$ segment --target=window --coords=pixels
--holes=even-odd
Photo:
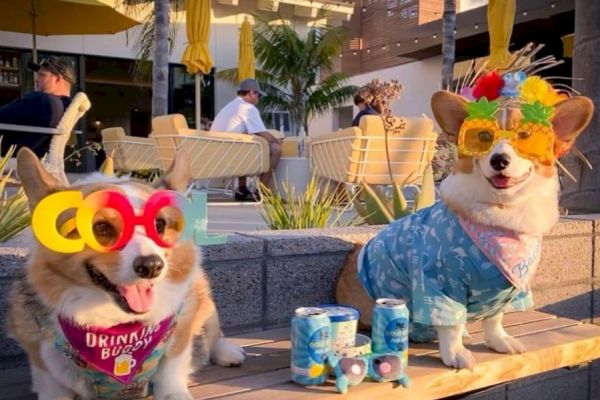
[[[170,76],[170,97],[169,112],[183,114],[187,120],[188,126],[200,129],[207,129],[208,122],[213,120],[215,115],[214,104],[214,68],[209,75],[202,75],[201,80],[201,108],[202,126],[198,127],[195,120],[195,76],[188,74],[185,67],[181,65],[171,65]]]
[[[265,123],[267,128],[271,129],[275,129],[284,132],[286,136],[292,136],[293,134],[290,115],[288,111],[276,111],[268,113],[265,119]]]

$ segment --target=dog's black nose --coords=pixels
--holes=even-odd
[[[160,257],[156,255],[152,255],[148,256],[138,256],[133,262],[133,268],[136,274],[140,277],[146,279],[156,278],[164,267],[164,263]]]
[[[490,160],[490,164],[494,170],[499,171],[504,170],[509,164],[511,160],[510,155],[506,153],[499,153],[493,155]]]

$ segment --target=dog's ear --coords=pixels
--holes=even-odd
[[[191,181],[191,174],[189,158],[187,154],[183,149],[179,149],[176,154],[174,159],[171,165],[160,182],[159,185],[167,189],[184,193]]]
[[[464,97],[448,91],[439,91],[434,93],[431,99],[431,105],[434,117],[443,131],[447,134],[449,138],[455,142],[457,141],[459,131],[464,120],[468,115],[466,105],[467,101]]]
[[[18,177],[21,182],[29,203],[30,209],[33,210],[40,200],[50,194],[58,191],[64,189],[64,185],[47,172],[36,155],[29,148],[21,148],[17,155],[17,173]]]
[[[581,96],[577,96],[562,101],[555,105],[555,111],[552,120],[553,129],[556,137],[554,149],[555,154],[558,158],[568,152],[574,143],[577,137],[586,127],[589,123],[593,115],[594,107],[593,103],[589,98]]]

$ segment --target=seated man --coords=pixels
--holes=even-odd
[[[360,119],[363,115],[377,115],[380,113],[372,107],[373,106],[368,103],[357,93],[354,97],[354,103],[359,109],[359,111],[352,121],[352,126],[358,127]]]
[[[231,132],[251,134],[261,136],[269,142],[270,150],[270,169],[273,170],[277,165],[281,156],[282,139],[277,138],[267,131],[258,110],[256,106],[262,94],[257,82],[253,79],[246,79],[240,83],[239,87],[237,92],[238,96],[226,105],[215,117],[210,130],[220,132]],[[246,185],[246,177],[239,177],[239,186],[235,193],[235,199],[239,201],[254,201],[259,199],[258,193],[250,191]],[[259,177],[263,184],[268,185],[272,174],[270,170]]]
[[[39,64],[29,63],[29,68],[38,72],[35,81],[35,92],[28,94],[22,98],[0,107],[0,123],[55,128],[58,124],[64,112],[71,102],[70,92],[72,86],[75,82],[75,76],[73,68],[70,63],[56,56],[52,56],[42,60]],[[1,154],[5,153],[9,146],[14,144],[18,147],[28,147],[41,157],[48,151],[52,136],[47,134],[23,132],[0,132],[3,137]]]

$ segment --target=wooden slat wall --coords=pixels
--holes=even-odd
[[[396,42],[405,40],[406,36],[420,25],[441,18],[443,11],[443,0],[412,0],[406,1],[398,0],[396,7],[390,8],[391,13],[387,12],[388,0],[362,1],[366,11],[362,11],[361,4],[357,2],[351,21],[345,25],[350,29],[351,37],[363,37],[363,49],[354,56],[349,48],[349,43],[344,44],[344,56],[342,62],[342,71],[350,76],[371,71],[392,67],[405,63],[407,59],[399,57],[400,49],[396,47]]]

